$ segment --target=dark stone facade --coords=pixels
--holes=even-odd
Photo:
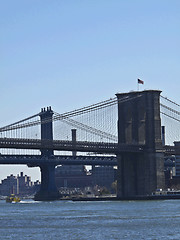
[[[117,94],[118,104],[118,143],[131,144],[145,144],[146,150],[142,153],[124,153],[118,155],[118,197],[123,198],[131,196],[146,195],[151,195],[153,191],[159,188],[164,188],[164,157],[162,153],[161,126],[159,97],[161,92],[154,90],[147,90],[149,91],[122,93],[124,94]]]

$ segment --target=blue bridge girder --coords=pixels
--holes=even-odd
[[[67,151],[92,152],[108,154],[116,154],[126,152],[139,153],[144,151],[145,149],[145,145],[135,144],[122,144],[114,143],[100,142],[96,142],[76,141],[75,143],[71,141],[60,140],[32,139],[26,139],[6,138],[0,138],[0,148],[4,148],[23,149],[33,149],[40,150],[44,149],[48,150]]]
[[[62,165],[95,165],[112,166],[116,166],[117,164],[117,158],[114,156],[77,156],[59,155],[55,155],[48,157],[43,156],[39,155],[2,155],[1,153],[0,158],[0,164],[25,164],[29,166],[29,167],[33,167],[38,166],[42,164]]]

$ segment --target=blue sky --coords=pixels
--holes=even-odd
[[[149,1],[141,0],[49,0],[31,0],[27,1],[21,0],[8,0],[0,2],[0,82],[1,89],[0,100],[1,115],[0,126],[8,124],[39,112],[42,107],[51,106],[57,112],[61,113],[95,103],[113,97],[118,92],[126,92],[137,89],[137,78],[143,79],[145,84],[140,86],[140,89],[157,89],[162,90],[164,95],[179,103],[180,59],[180,16],[179,12],[180,6],[180,0],[153,0]],[[0,172],[0,179],[14,171],[18,172],[25,169],[17,166]],[[7,168],[1,166],[0,170]]]

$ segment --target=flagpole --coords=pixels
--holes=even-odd
[[[138,84],[137,89],[139,92],[139,84],[144,84],[144,81],[139,79],[137,79],[137,86]]]

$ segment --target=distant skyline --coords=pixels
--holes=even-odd
[[[41,1],[8,0],[0,2],[0,51],[1,55],[0,74],[0,84],[1,88],[0,101],[1,116],[0,121],[0,127],[40,112],[41,107],[52,106],[54,111],[62,113],[114,97],[117,92],[128,92],[132,90],[137,90],[137,78],[143,80],[144,84],[139,86],[139,90],[150,89],[157,89],[162,90],[162,95],[170,98],[180,104],[179,94],[180,60],[180,15],[180,0],[153,0],[149,1],[139,0],[97,0],[76,1],[70,0],[47,0]],[[26,174],[31,176],[33,181],[40,178],[39,170],[16,165],[17,166],[0,166],[0,180],[4,178],[11,173],[15,175],[22,171]]]

